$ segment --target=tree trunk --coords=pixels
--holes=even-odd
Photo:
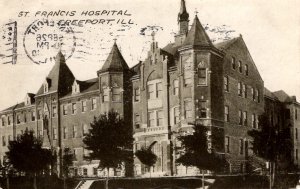
[[[204,170],[202,170],[202,189],[206,188],[205,187],[204,182]]]
[[[276,165],[274,161],[273,165],[272,169],[273,167],[272,178],[272,188],[274,185],[275,177]]]
[[[33,183],[34,181],[33,185],[34,189],[37,189],[36,174],[35,172],[34,174],[34,178]]]
[[[109,168],[107,168],[107,175],[105,184],[105,188],[108,189],[110,188],[108,188],[109,176]]]
[[[271,175],[272,171],[272,164],[270,161],[269,166],[269,189],[272,189],[272,173]]]
[[[66,179],[64,175],[63,180],[64,189],[67,189],[66,184]]]
[[[150,188],[152,186],[151,173],[151,165],[149,168],[150,180]]]

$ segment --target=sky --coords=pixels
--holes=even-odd
[[[36,93],[54,64],[51,60],[61,48],[63,54],[68,57],[67,63],[77,80],[85,80],[97,77],[96,72],[103,65],[115,39],[127,63],[131,67],[145,58],[150,47],[151,33],[155,31],[155,39],[161,48],[174,40],[174,34],[178,31],[177,16],[180,6],[180,0],[94,0],[53,1],[45,0],[1,0],[0,5],[1,14],[0,23],[0,110],[6,108],[24,100],[26,93]],[[272,91],[283,90],[290,95],[296,95],[299,102],[300,100],[300,1],[294,0],[275,0],[271,1],[251,0],[186,0],[186,6],[190,16],[190,26],[196,14],[212,40],[217,42],[236,37],[241,34],[264,81],[265,87]],[[17,47],[17,64],[3,63],[12,61],[12,51],[13,45],[8,41],[14,30],[14,24],[5,25],[12,22],[17,22],[17,31],[15,36]],[[44,39],[51,46],[40,47]],[[61,16],[53,16],[54,12],[59,12]],[[71,22],[70,26],[65,25],[67,20]],[[53,26],[45,23],[54,22]],[[62,45],[57,42],[61,39]],[[36,24],[42,22],[43,26]],[[83,20],[80,25],[79,20]],[[12,30],[8,29],[12,25]]]

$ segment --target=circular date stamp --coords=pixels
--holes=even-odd
[[[30,60],[37,64],[41,64],[55,61],[55,58],[59,50],[61,50],[65,56],[66,59],[70,58],[73,54],[75,50],[76,44],[76,38],[74,32],[72,28],[68,26],[61,26],[57,23],[52,20],[43,19],[45,20],[37,20],[30,24],[27,28],[24,34],[23,40],[23,44],[26,54]]]

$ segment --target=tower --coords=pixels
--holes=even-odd
[[[186,7],[185,0],[181,0],[180,12],[178,14],[178,18],[177,18],[179,30],[178,28],[178,34],[175,35],[175,44],[177,45],[181,45],[185,39],[186,36],[188,31],[189,23],[189,15],[187,11],[186,12]]]

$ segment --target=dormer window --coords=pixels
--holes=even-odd
[[[44,93],[47,93],[48,91],[48,84],[46,83],[44,83]]]
[[[45,93],[49,92],[49,89],[51,85],[51,79],[47,78],[46,78],[46,80],[43,85],[44,93]]]
[[[76,94],[80,92],[80,87],[77,81],[75,80],[72,87],[72,94]]]

